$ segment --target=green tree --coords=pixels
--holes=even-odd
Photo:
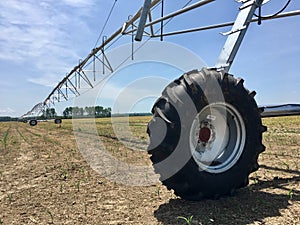
[[[44,111],[43,112],[43,117],[46,118],[54,118],[57,114],[54,108],[48,108]]]
[[[110,117],[111,115],[111,109],[109,106],[108,108],[104,108],[103,113],[103,117]]]
[[[102,117],[103,111],[103,107],[101,106],[96,106],[95,109],[95,116],[98,117]]]
[[[95,114],[95,107],[85,107],[85,111],[88,117],[89,116],[94,116]]]
[[[84,114],[84,109],[82,108],[80,108],[76,106],[77,107],[73,107],[72,110],[72,116],[75,117],[82,117]]]
[[[63,112],[64,119],[65,118],[67,118],[72,117],[72,113],[73,109],[72,107],[67,107]]]
[[[53,118],[57,116],[57,114],[54,108],[50,108],[50,114],[51,118]]]

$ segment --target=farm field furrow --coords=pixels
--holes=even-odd
[[[158,181],[146,186],[126,185],[110,178],[105,169],[97,172],[92,168],[83,152],[82,148],[97,150],[99,142],[89,143],[88,139],[99,139],[107,151],[108,155],[129,166],[150,166],[151,162],[146,151],[148,140],[146,132],[150,117],[131,117],[128,124],[133,137],[124,136],[120,138],[114,129],[110,119],[83,120],[73,121],[77,126],[72,126],[72,120],[63,120],[62,125],[57,125],[52,122],[42,122],[33,128],[26,123],[8,122],[0,124],[0,225],[23,224],[116,224],[182,225],[187,224],[184,219],[193,216],[191,224],[286,224],[300,224],[300,117],[267,118],[262,121],[268,127],[268,131],[264,133],[263,142],[267,150],[261,154],[259,158],[260,169],[251,175],[249,186],[237,191],[234,196],[226,197],[216,200],[205,200],[198,202],[191,202],[182,200],[174,195],[172,191],[168,190]],[[122,133],[127,121],[123,118],[116,118],[114,123]],[[129,179],[134,174],[128,174]]]

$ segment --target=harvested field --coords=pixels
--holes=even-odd
[[[121,143],[113,131],[110,119],[96,119],[96,128],[93,120],[79,121],[85,126],[72,126],[72,120],[64,120],[60,127],[51,121],[39,123],[36,127],[32,127],[25,123],[9,122],[0,124],[0,225],[25,224],[132,224],[168,225],[188,224],[187,220],[191,218],[191,224],[300,224],[300,117],[264,118],[264,124],[268,126],[268,131],[264,135],[265,152],[261,154],[259,161],[260,169],[251,175],[249,186],[238,191],[235,196],[223,198],[216,200],[206,200],[198,202],[188,202],[177,197],[158,182],[152,183],[147,186],[136,186],[126,184],[126,176],[120,178],[121,183],[117,182],[118,176],[112,176],[113,168],[94,171],[79,150],[85,147],[94,149],[98,146],[91,146],[87,143],[79,143],[78,140],[85,140],[94,134],[90,132],[91,127],[97,131],[96,138],[100,140],[110,155],[127,165],[146,166],[150,167],[151,163],[145,150],[148,140],[146,132],[146,126],[151,117],[131,117],[130,122],[130,129],[135,138],[131,139],[124,138]],[[125,143],[135,143],[138,150],[129,149]],[[145,174],[145,179],[152,179]],[[141,142],[136,144],[136,138]],[[124,122],[121,118],[119,124]]]

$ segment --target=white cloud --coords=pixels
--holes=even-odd
[[[93,1],[83,0],[63,0],[64,3],[68,5],[76,7],[89,6],[93,5]]]
[[[58,81],[57,77],[50,74],[47,76],[43,76],[35,78],[29,78],[28,81],[34,83],[46,86],[47,87],[51,87],[51,88],[57,85],[59,81]]]
[[[15,110],[11,109],[12,108],[6,107],[8,108],[0,109],[0,115],[10,115],[15,113]]]
[[[53,1],[48,0],[40,1],[31,0],[25,1],[12,0],[8,1],[0,1],[1,14],[0,17],[0,60],[16,63],[28,64],[28,67],[38,75],[34,75],[28,78],[29,81],[48,86],[54,80],[60,79],[74,66],[74,62],[77,62],[80,57],[80,43],[74,47],[74,39],[79,42],[78,36],[88,35],[90,31],[87,24],[85,24],[81,18],[83,16],[89,16],[88,11],[92,9],[93,0],[73,0]]]

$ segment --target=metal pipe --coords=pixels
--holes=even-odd
[[[262,110],[261,117],[265,118],[266,117],[272,117],[287,116],[291,116],[300,115],[300,104],[287,104],[283,105],[273,106],[268,106],[260,107],[261,112]]]
[[[145,27],[147,27],[160,22],[164,20],[166,20],[176,16],[182,14],[186,12],[194,9],[209,3],[214,1],[216,0],[202,0],[204,1],[200,1],[192,5],[179,10],[174,12],[170,14],[160,18],[145,25]]]
[[[181,34],[194,32],[213,29],[224,27],[231,26],[235,23],[233,22],[227,22],[229,23],[224,23],[220,24],[212,25],[201,27],[189,29],[177,31],[166,33],[162,35],[164,36],[168,36]],[[160,35],[155,35],[152,37],[160,37]]]
[[[195,28],[184,30],[171,32],[163,34],[163,36],[168,36],[181,34],[200,31],[213,29],[220,28],[224,27],[231,26],[235,23],[233,22],[227,22],[225,23],[212,25]],[[270,18],[262,18],[263,21],[267,20],[271,20],[275,19],[288,17],[300,15],[300,10],[296,10],[294,11],[278,14],[277,16],[271,17],[267,16],[265,16]],[[258,20],[258,18],[257,18],[250,20],[251,24],[253,22],[257,22]],[[155,35],[152,37],[160,37],[160,35]]]
[[[270,15],[265,16],[261,19],[264,20],[271,20],[280,18],[289,17],[293,16],[300,15],[300,10],[296,10],[294,11],[287,12],[285,13],[281,13],[273,17]],[[254,19],[252,19],[251,22],[257,22],[258,20],[258,18]],[[263,18],[266,17],[268,18]]]

